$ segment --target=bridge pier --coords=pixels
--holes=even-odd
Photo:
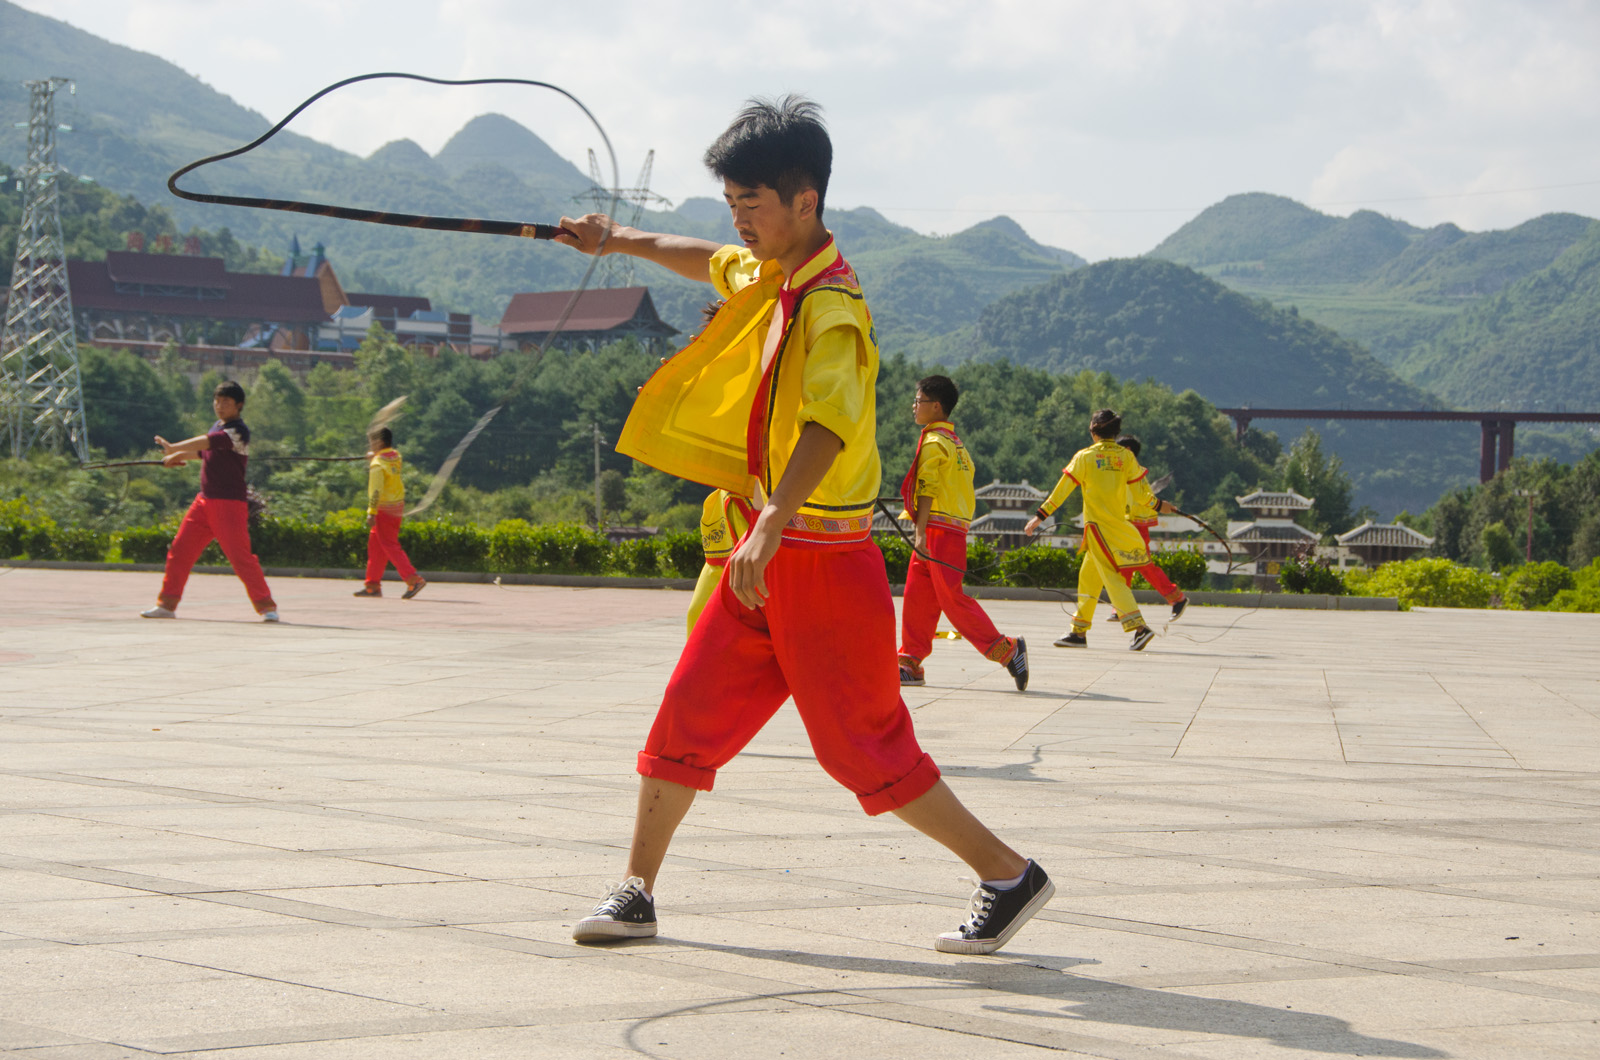
[[[1508,470],[1514,451],[1515,420],[1483,419],[1481,423],[1480,454],[1480,483],[1487,483],[1498,473]]]

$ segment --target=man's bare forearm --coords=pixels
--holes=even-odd
[[[720,244],[699,238],[663,233],[646,232],[616,223],[603,214],[590,214],[576,219],[565,217],[561,219],[562,232],[555,237],[556,241],[587,254],[624,254],[653,262],[689,279],[705,282],[709,280],[710,257],[720,248]]]

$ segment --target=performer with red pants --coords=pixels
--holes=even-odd
[[[1155,496],[1146,476],[1129,484],[1129,520],[1138,531],[1148,550],[1151,530],[1159,522],[1159,515],[1176,510],[1173,506]],[[1131,587],[1134,574],[1139,574],[1172,608],[1169,621],[1176,621],[1187,607],[1187,597],[1155,562],[1151,551],[1152,561],[1145,566],[1124,572],[1124,579]],[[1131,435],[1121,435],[1115,442],[1139,458],[1142,448],[1139,438]]]
[[[657,934],[653,887],[674,833],[698,794],[791,695],[822,767],[856,796],[867,814],[892,812],[966,861],[981,881],[964,924],[934,940],[940,952],[989,953],[1001,947],[1049,898],[1055,889],[1042,869],[999,840],[961,804],[919,745],[896,679],[893,605],[884,565],[869,533],[881,475],[875,432],[876,336],[860,285],[821,221],[833,149],[815,104],[792,96],[776,101],[753,101],[707,153],[744,246],[722,246],[691,237],[641,232],[600,215],[563,219],[559,241],[587,253],[625,253],[651,260],[692,279],[710,280],[726,302],[695,341],[659,367],[643,387],[618,441],[618,451],[658,469],[753,500],[754,521],[729,559],[720,585],[690,635],[638,761],[641,784],[627,874],[573,930],[577,942],[595,942]]]
[[[393,446],[393,435],[389,427],[380,427],[369,435],[371,458],[369,467],[367,525],[369,529],[368,552],[364,587],[352,594],[357,597],[381,597],[382,576],[391,561],[407,587],[401,599],[412,599],[427,583],[415,570],[398,539],[404,508],[404,491],[401,456]]]
[[[1019,692],[1027,688],[1029,674],[1025,639],[1002,636],[979,603],[961,590],[967,559],[967,529],[974,511],[974,465],[949,420],[960,393],[954,382],[944,375],[934,375],[919,381],[913,404],[914,419],[923,427],[911,468],[901,484],[902,519],[913,519],[915,550],[910,558],[902,604],[902,637],[899,652],[900,685],[921,686],[925,681],[922,663],[929,655],[940,612],[947,615],[959,634],[987,658],[1008,668]]]
[[[251,432],[241,418],[246,393],[238,382],[228,381],[217,385],[212,404],[218,419],[207,433],[174,444],[157,435],[155,440],[166,454],[162,462],[169,467],[182,467],[197,454],[202,461],[200,492],[185,515],[168,553],[164,578],[156,606],[140,613],[147,618],[173,618],[194,565],[207,544],[215,539],[245,587],[250,601],[264,622],[279,622],[279,616],[257,557],[252,552],[249,538],[246,469]]]

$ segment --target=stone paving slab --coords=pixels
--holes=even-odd
[[[415,601],[352,599],[346,580],[280,581],[281,626],[256,622],[235,579],[197,575],[175,623],[138,620],[157,586],[153,574],[32,569],[0,572],[0,1053],[91,1060],[160,1056],[271,1060],[801,1056],[1232,1058],[1316,1056],[1590,1058],[1600,1042],[1600,616],[1441,611],[1403,613],[1195,608],[1140,655],[1102,622],[1085,651],[1049,648],[1066,619],[1055,604],[987,601],[999,626],[1029,637],[1035,673],[1027,694],[961,642],[938,641],[924,688],[907,690],[921,738],[960,795],[1010,841],[1051,869],[1058,896],[1005,950],[989,958],[940,956],[929,944],[964,915],[963,865],[892,818],[870,819],[816,767],[793,709],[783,710],[690,813],[659,885],[662,937],[602,949],[572,946],[569,927],[622,870],[636,784],[631,765],[682,642],[683,592],[435,583]]]

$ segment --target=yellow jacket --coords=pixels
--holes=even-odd
[[[740,540],[751,525],[752,512],[747,500],[720,489],[708,494],[703,504],[700,528],[705,562],[713,566],[724,566]]]
[[[902,486],[902,496],[907,506],[901,517],[914,520],[918,500],[925,496],[933,498],[929,525],[941,525],[966,530],[975,509],[974,484],[974,466],[966,449],[954,432],[953,425],[947,421],[939,421],[923,427],[911,472]]]
[[[1128,518],[1130,484],[1144,479],[1146,472],[1130,451],[1109,440],[1099,440],[1094,445],[1079,451],[1065,469],[1059,482],[1037,512],[1042,517],[1052,514],[1076,488],[1082,487],[1084,514],[1084,546],[1093,549],[1119,570],[1140,567],[1152,561],[1141,536]]]
[[[375,452],[369,464],[367,515],[375,515],[381,511],[387,514],[400,514],[404,507],[404,487],[401,475],[402,461],[400,454],[392,447]]]
[[[783,474],[803,426],[814,421],[840,438],[844,445],[819,486],[784,530],[784,543],[806,547],[844,546],[868,540],[881,473],[875,434],[875,383],[879,365],[875,331],[859,283],[830,238],[788,281],[775,261],[759,262],[743,247],[724,246],[711,257],[709,279],[726,301],[701,334],[645,382],[618,440],[617,451],[670,474],[744,496],[768,496]],[[781,339],[764,374],[761,351],[774,313],[783,313]]]

